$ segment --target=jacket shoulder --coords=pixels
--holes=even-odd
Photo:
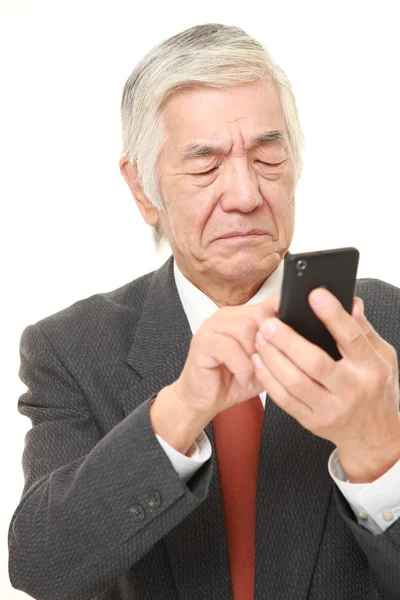
[[[355,295],[358,295],[363,298],[364,302],[367,301],[371,306],[376,305],[382,305],[382,303],[386,304],[388,302],[400,303],[400,288],[390,283],[380,279],[374,278],[363,278],[357,279],[356,284]]]
[[[64,334],[72,335],[75,329],[78,338],[95,331],[97,335],[102,328],[119,330],[119,328],[130,329],[136,324],[141,312],[151,279],[155,271],[151,271],[111,291],[97,293],[79,300],[68,306],[26,327],[22,335],[28,330],[34,329],[41,330],[43,334],[50,338]]]
[[[400,288],[390,283],[380,279],[376,278],[361,278],[357,280],[357,285],[367,288],[388,289],[392,290],[395,293],[400,294]]]

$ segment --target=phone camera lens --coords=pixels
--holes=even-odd
[[[305,260],[298,260],[296,264],[296,268],[301,271],[305,270],[307,266],[307,264]]]

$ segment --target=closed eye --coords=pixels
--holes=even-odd
[[[286,161],[282,161],[278,163],[266,163],[262,161],[257,161],[255,162],[259,162],[264,165],[271,166],[278,166],[284,162]]]
[[[202,175],[210,173],[214,171],[219,168],[218,166],[208,171],[199,173],[195,173],[194,175]]]
[[[255,161],[260,163],[263,165],[270,166],[274,166],[274,167],[278,166],[284,162],[285,161],[282,161],[278,163],[266,163],[262,161]],[[207,171],[199,173],[195,173],[194,175],[203,175],[211,173],[220,167],[218,166],[215,167]]]

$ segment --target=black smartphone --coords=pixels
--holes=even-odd
[[[339,351],[336,342],[323,323],[318,318],[309,304],[308,296],[311,291],[318,287],[324,287],[337,297],[346,311],[351,314],[359,259],[359,251],[353,247],[340,248],[313,252],[291,254],[287,252],[284,259],[284,272],[280,298],[279,319],[287,324],[308,340],[320,347],[336,360],[340,360],[342,356]]]

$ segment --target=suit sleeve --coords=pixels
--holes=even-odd
[[[400,519],[394,523],[381,534],[375,535],[364,527],[358,524],[354,513],[337,486],[334,485],[333,493],[338,510],[366,557],[368,561],[371,578],[377,590],[385,600],[398,600],[400,591]]]
[[[156,543],[202,503],[207,496],[212,473],[212,461],[207,461],[187,483],[182,481],[158,441],[151,426],[149,407],[154,396],[142,403],[103,437],[88,409],[84,394],[75,379],[40,328],[40,323],[25,328],[20,342],[21,364],[19,376],[28,388],[18,401],[18,411],[31,419],[32,426],[26,436],[22,461],[25,481],[21,499],[9,525],[9,575],[13,586],[40,600],[85,600],[91,598],[119,577],[150,550]]]
[[[337,447],[331,455],[328,462],[328,469],[331,476],[354,512],[358,523],[376,535],[380,534],[391,526],[400,516],[400,460],[375,481],[367,483],[351,483],[342,467],[339,457]]]

